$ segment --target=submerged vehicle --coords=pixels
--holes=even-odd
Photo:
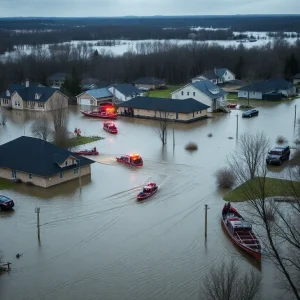
[[[71,151],[75,154],[84,155],[98,155],[99,153],[96,148],[96,147],[91,148],[93,149],[86,149],[78,151]]]
[[[14,206],[14,201],[11,199],[3,195],[0,195],[0,211],[3,210],[9,210],[13,208]]]
[[[252,225],[244,219],[241,215],[235,208],[231,207],[230,202],[224,205],[222,212],[222,224],[227,233],[231,239],[234,243],[236,245],[243,250],[255,258],[261,261],[261,246],[259,241],[255,235],[252,230]]]
[[[114,122],[110,121],[105,121],[103,125],[103,129],[110,133],[115,134],[119,133],[118,132],[118,130]]]
[[[158,186],[154,182],[150,182],[145,186],[143,187],[143,191],[138,194],[137,197],[137,201],[145,200],[146,199],[150,197],[155,194],[158,190]]]
[[[143,161],[140,155],[138,154],[132,154],[130,155],[126,155],[118,157],[116,157],[117,162],[123,163],[129,165],[137,167],[139,166],[143,166]]]

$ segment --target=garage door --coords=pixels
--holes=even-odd
[[[80,104],[83,105],[91,105],[91,100],[89,99],[80,99]]]

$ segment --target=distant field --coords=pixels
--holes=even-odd
[[[149,91],[148,94],[149,97],[166,98],[171,98],[171,93],[176,90],[180,88],[182,86],[169,86],[168,89],[163,90],[159,90]]]

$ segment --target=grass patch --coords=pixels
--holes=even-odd
[[[74,147],[86,144],[100,140],[105,138],[98,136],[81,136],[79,137],[73,137],[68,139],[68,144],[71,146],[69,147]]]
[[[4,179],[0,178],[0,190],[4,190],[13,188],[15,185],[14,183],[6,179]]]
[[[159,90],[155,90],[147,92],[146,91],[146,95],[148,94],[149,97],[166,98],[171,98],[171,93],[183,86],[170,86],[166,89]]]
[[[292,182],[288,180],[285,180],[273,178],[266,178],[265,193],[266,197],[270,197],[281,196],[286,197],[293,196],[300,193],[300,186],[299,182]],[[248,198],[245,192],[245,188],[254,188],[258,187],[259,179],[253,179],[239,186],[225,195],[223,199],[226,201],[236,202],[240,202],[250,200],[254,200]],[[291,189],[291,184],[294,184],[294,190]],[[250,187],[247,186],[250,184]],[[251,194],[251,192],[248,193]]]

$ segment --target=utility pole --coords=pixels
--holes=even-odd
[[[238,139],[238,114],[236,114],[237,121],[236,128],[236,139]]]
[[[37,222],[38,236],[38,240],[40,240],[40,220],[39,216],[40,212],[40,207],[36,207],[35,210],[36,215],[37,213]]]
[[[296,106],[297,108],[297,105],[295,105],[295,109],[294,118],[294,124],[296,124],[296,120],[297,110]]]
[[[175,129],[174,131],[175,120],[173,120],[173,149],[175,146]]]
[[[207,210],[209,209],[207,204],[205,204],[205,242],[207,239]]]

